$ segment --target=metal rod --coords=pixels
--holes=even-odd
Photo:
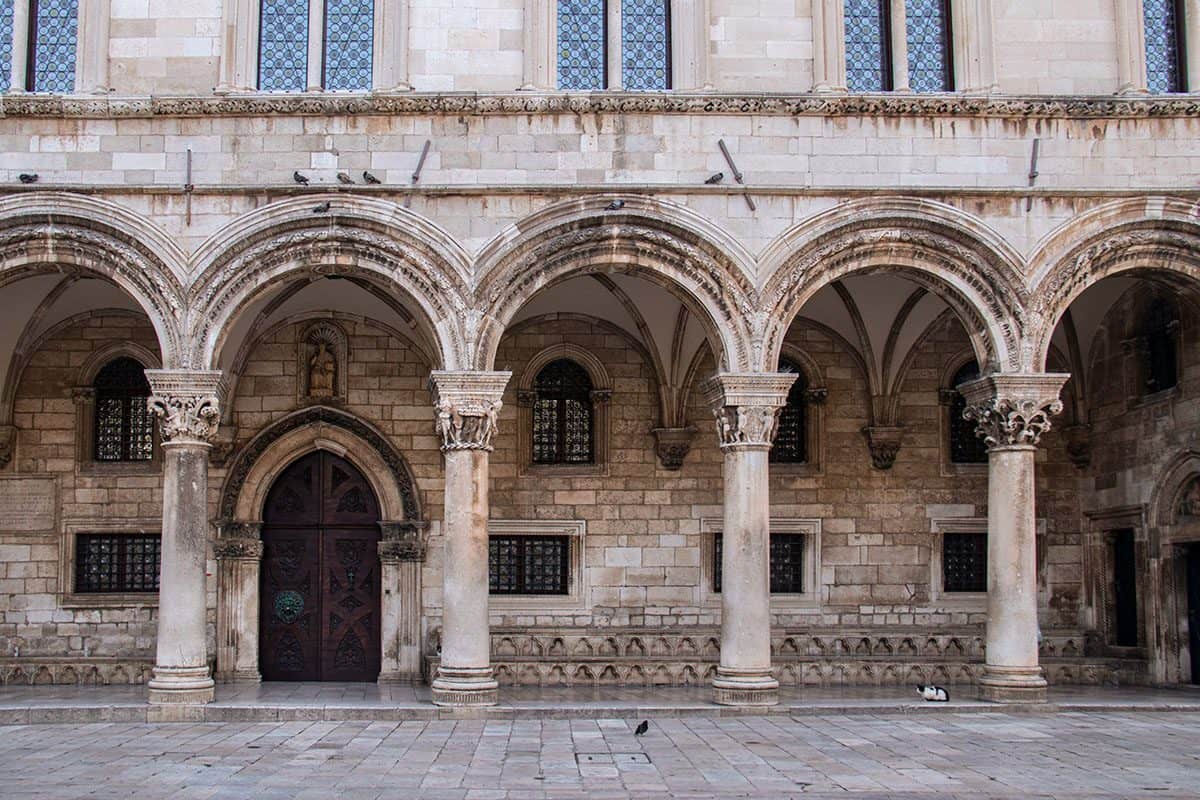
[[[411,185],[415,187],[419,180],[431,146],[431,140],[426,139],[416,167],[411,177]],[[413,193],[410,191],[405,198],[403,205],[404,208],[409,208],[411,204]]]
[[[723,139],[718,141],[719,147],[730,169],[736,183],[744,186],[744,176],[738,169]],[[749,208],[752,212],[757,210],[755,202],[749,193],[743,193],[743,197]]]
[[[1036,180],[1039,174],[1038,169],[1038,163],[1040,152],[1040,138],[1034,138],[1031,156],[1030,169],[1028,177],[1029,185],[1031,188],[1035,186]],[[1032,208],[1033,197],[1031,195],[1026,198],[1026,211],[1029,212]]]
[[[186,209],[186,225],[190,226],[192,222],[192,192],[194,188],[192,176],[193,162],[193,150],[189,147],[186,152],[186,176],[184,189],[186,201],[185,203]]]

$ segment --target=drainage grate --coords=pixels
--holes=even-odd
[[[576,764],[651,764],[649,754],[637,752],[639,753],[576,753]]]

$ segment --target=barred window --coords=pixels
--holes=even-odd
[[[983,533],[945,533],[943,537],[943,587],[945,592],[987,592],[987,535]]]
[[[76,593],[145,592],[158,592],[161,552],[161,537],[157,535],[129,534],[80,534],[76,538],[75,588]]]
[[[559,0],[557,14],[558,40],[557,68],[559,89],[587,91],[604,89],[607,85],[606,57],[607,53],[607,3],[603,0]]]
[[[769,457],[770,463],[807,463],[807,385],[803,373],[797,365],[788,361],[780,361],[779,372],[796,374],[797,378],[790,388],[785,406],[781,409],[778,420],[777,433]]]
[[[78,22],[78,0],[31,0],[30,13],[30,29],[27,82],[26,89],[31,92],[74,93],[75,86]]]
[[[14,19],[15,0],[0,0],[0,92],[8,91],[11,87],[11,80],[13,49]]]
[[[1170,93],[1187,91],[1185,76],[1184,11],[1184,0],[1143,0],[1147,77],[1147,86],[1152,93]]]
[[[953,90],[952,46],[950,0],[906,0],[906,35],[910,89],[915,92],[945,92]]]
[[[621,8],[621,43],[623,88],[630,91],[665,90],[670,88],[670,37],[669,0],[623,0]]]
[[[805,534],[783,534],[773,533],[770,535],[769,556],[770,593],[775,594],[800,594],[804,592],[803,579]],[[723,535],[718,532],[714,536],[713,592],[721,593],[722,579]]]
[[[1177,348],[1178,318],[1170,304],[1160,296],[1154,296],[1143,315],[1141,328],[1144,344],[1142,348],[1143,360],[1143,393],[1150,394],[1167,390],[1177,385]]]
[[[892,89],[889,5],[889,0],[846,0],[844,14],[847,86],[850,92],[875,92],[888,91]]]
[[[532,431],[533,460],[534,464],[593,464],[594,416],[591,379],[584,368],[570,359],[558,359],[545,366],[539,373],[534,383],[535,394]]]
[[[491,535],[489,539],[489,592],[498,595],[564,595],[569,593],[569,562],[570,536]]]
[[[307,58],[309,27],[309,0],[262,0],[260,16],[259,41],[259,88],[264,91],[303,91],[307,85]]]
[[[364,91],[371,89],[374,34],[374,0],[325,0],[324,89],[339,91]]]
[[[124,462],[147,461],[152,460],[154,441],[154,418],[146,403],[152,392],[145,376],[143,365],[131,358],[123,357],[111,361],[100,371],[95,380],[95,460],[105,462]]]
[[[963,383],[977,379],[980,375],[977,362],[971,361],[962,366],[955,374],[951,382],[951,389],[955,391],[949,406],[949,449],[951,462],[964,464],[987,463],[988,459],[987,447],[983,440],[977,436],[975,423],[965,419],[963,415],[966,408],[966,399],[956,388]]]

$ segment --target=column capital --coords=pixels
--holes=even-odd
[[[982,438],[989,449],[1018,446],[1037,446],[1042,435],[1051,429],[1050,417],[1061,412],[1063,405],[1060,399],[1061,389],[1070,376],[1063,373],[1026,373],[1022,374],[995,374],[962,384],[959,388],[966,401],[965,418],[977,423],[976,434]]]
[[[218,371],[160,370],[146,370],[146,376],[153,393],[148,402],[150,410],[160,418],[161,437],[164,444],[208,444],[218,431],[220,420],[220,399],[226,388],[223,373]]]
[[[788,373],[719,373],[700,386],[705,398],[713,409],[720,446],[724,449],[734,447],[770,447],[776,433],[778,412],[787,401],[788,392],[798,375]]]
[[[435,371],[430,374],[429,385],[435,411],[436,429],[443,451],[477,450],[492,451],[492,437],[498,432],[497,418],[501,408],[504,389],[511,377],[512,372],[458,371]]]

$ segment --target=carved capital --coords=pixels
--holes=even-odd
[[[965,418],[977,424],[976,433],[982,438],[989,449],[1016,446],[1037,446],[1042,435],[1051,428],[1050,417],[1062,411],[1062,403],[1058,396],[1069,375],[1049,373],[1032,373],[1028,374],[997,374],[963,384],[959,388],[966,400]]]
[[[236,521],[227,519],[221,519],[214,522],[219,539],[231,539],[254,540],[261,539],[261,531],[263,523],[257,522]]]
[[[422,562],[426,559],[428,533],[426,523],[422,522],[404,521],[400,522],[382,521],[380,525],[382,533],[382,540],[379,544],[378,549],[381,560],[395,562]]]
[[[904,428],[900,426],[868,426],[861,429],[866,438],[873,466],[876,470],[888,470],[892,468],[901,447]]]
[[[693,426],[679,428],[657,428],[652,431],[656,441],[656,453],[662,467],[668,470],[679,470],[691,447],[691,441],[697,431]]]
[[[701,388],[714,413],[720,445],[723,449],[733,447],[769,447],[775,436],[779,411],[786,402],[789,389],[797,377],[794,373],[723,373],[715,376],[705,383]]]
[[[611,401],[613,393],[611,389],[597,389],[590,392],[590,398],[594,404],[601,404]]]
[[[149,409],[160,418],[160,430],[163,444],[182,443],[207,444],[218,431],[220,420],[220,398],[225,388],[222,373],[213,371],[147,370],[146,375],[153,393],[148,401]]]
[[[17,437],[17,427],[10,425],[0,425],[0,468],[3,468],[10,463],[14,455]]]
[[[431,373],[429,381],[435,412],[435,429],[440,439],[443,451],[476,450],[492,451],[492,438],[498,431],[498,415],[501,408],[504,389],[511,376],[511,372],[436,371]]]
[[[217,560],[261,560],[263,553],[263,543],[260,539],[236,538],[222,538],[215,541],[213,547],[214,555]]]
[[[819,406],[825,405],[828,399],[829,392],[828,388],[822,387],[808,389],[805,393],[806,400],[809,404]]]
[[[96,396],[96,388],[88,386],[82,386],[72,388],[72,400],[77,405],[94,404]]]

